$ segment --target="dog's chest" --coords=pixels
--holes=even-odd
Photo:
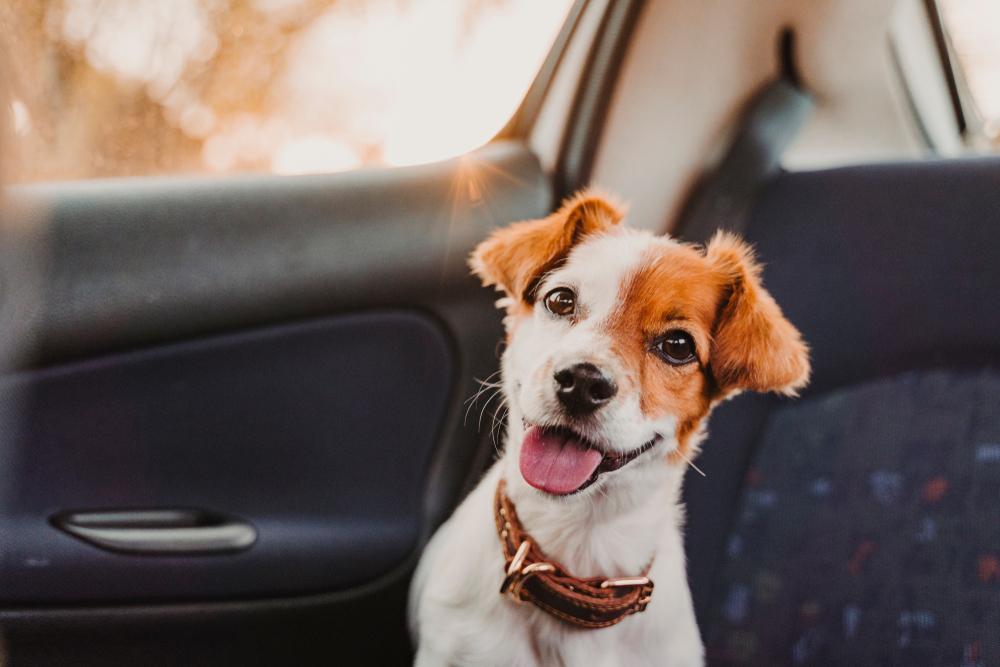
[[[531,656],[533,664],[542,667],[557,665],[564,667],[629,667],[646,664],[661,664],[694,665],[698,661],[674,660],[688,652],[681,648],[688,643],[697,650],[701,643],[696,631],[686,639],[670,628],[671,604],[665,602],[657,612],[637,614],[614,626],[597,630],[575,628],[527,605],[505,600],[505,604],[513,605],[519,618],[515,626],[508,628],[507,640],[524,644],[514,651],[522,656]],[[686,626],[680,614],[681,626]],[[504,664],[519,664],[516,660]]]
[[[608,494],[601,492],[600,503],[575,503],[564,509],[550,502],[539,502],[538,494],[520,481],[514,470],[508,470],[511,495],[525,529],[543,552],[577,577],[630,577],[647,573],[654,559],[667,556],[659,553],[665,544],[680,544],[680,510],[675,501],[681,477],[665,465],[658,468],[650,466],[634,473],[645,477],[643,487],[655,489],[648,496],[636,497],[619,489]]]

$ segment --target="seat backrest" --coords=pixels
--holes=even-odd
[[[970,159],[866,166],[824,171],[779,174],[763,191],[749,219],[745,234],[765,264],[764,284],[811,345],[814,373],[811,385],[794,401],[746,395],[720,406],[710,421],[710,436],[698,465],[708,476],[687,479],[689,572],[710,664],[755,665],[977,665],[1000,664],[1000,468],[1000,159]]]

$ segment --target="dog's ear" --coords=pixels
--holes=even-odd
[[[715,324],[709,362],[716,381],[723,394],[745,389],[761,392],[772,391],[792,396],[808,383],[810,373],[809,352],[798,331],[784,316],[773,298],[760,284],[760,266],[755,260],[751,248],[733,235],[721,231],[707,244],[706,257],[720,274],[725,288]]]
[[[501,288],[509,297],[530,303],[534,298],[533,292],[541,277],[565,258],[573,246],[590,234],[609,230],[621,222],[625,214],[624,207],[608,196],[588,191],[583,191],[563,202],[561,209],[544,219],[516,223],[495,232],[472,252],[470,266],[487,287],[491,285]]]

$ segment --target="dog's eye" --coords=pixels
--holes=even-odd
[[[558,315],[567,315],[573,313],[575,306],[575,295],[572,290],[565,288],[557,288],[548,293],[544,299],[546,307],[551,313]]]
[[[686,364],[694,360],[695,356],[695,343],[691,336],[685,332],[679,330],[675,330],[668,333],[655,347],[671,364],[678,365]]]

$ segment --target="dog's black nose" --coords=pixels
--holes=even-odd
[[[617,391],[617,387],[613,380],[605,375],[594,365],[587,363],[582,363],[557,371],[554,376],[556,384],[556,393],[566,412],[572,416],[583,416],[591,413],[611,400]]]

